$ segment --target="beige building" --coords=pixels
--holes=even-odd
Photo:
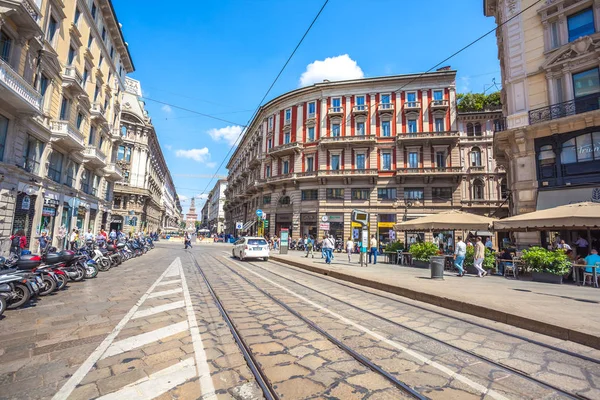
[[[499,27],[497,34],[498,50],[502,71],[504,112],[506,116],[506,130],[495,136],[495,155],[499,163],[507,167],[512,213],[519,214],[578,201],[600,201],[600,2],[593,0],[547,0],[534,5],[535,0],[484,0],[484,14],[495,18]],[[539,243],[539,233],[520,233],[517,239],[522,243]]]
[[[37,248],[34,238],[44,230],[54,236],[54,245],[62,245],[61,237],[72,228],[99,230],[109,220],[114,182],[121,179],[122,173],[115,161],[115,142],[119,140],[120,98],[125,86],[125,74],[133,72],[134,66],[110,0],[62,1],[38,0],[0,1],[0,202],[0,235],[3,251],[8,247],[7,236],[23,228],[33,249]]]
[[[224,232],[225,228],[225,218],[224,207],[226,198],[225,193],[227,186],[227,179],[219,179],[213,188],[209,193],[205,206],[208,205],[206,217],[206,224],[208,229],[213,233],[220,234]],[[204,223],[204,208],[203,206],[201,218]]]
[[[501,113],[482,113],[458,116],[456,110],[455,71],[444,69],[421,75],[405,75],[337,82],[324,82],[283,94],[264,105],[249,126],[227,166],[229,170],[226,207],[227,232],[236,232],[235,226],[241,223],[247,233],[257,233],[256,209],[262,209],[268,225],[266,232],[279,235],[281,228],[288,228],[294,238],[304,234],[322,235],[325,229],[339,238],[358,235],[358,225],[351,222],[351,209],[366,210],[370,217],[370,231],[384,242],[390,241],[390,232],[396,222],[451,209],[460,209],[488,215],[505,211],[506,206],[501,194],[503,172],[496,167],[492,154],[492,138]],[[453,236],[453,232],[443,232],[444,241]],[[425,233],[417,233],[404,239],[409,240]]]

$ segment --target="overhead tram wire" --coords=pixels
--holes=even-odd
[[[183,107],[175,105],[165,102],[158,100],[153,99],[148,97],[143,96],[141,97],[145,100],[150,101],[165,105],[188,112],[200,115],[209,118],[224,122],[231,124],[238,125],[242,126],[244,129],[247,125],[242,125],[237,122],[232,121],[217,117],[213,115],[208,114],[193,110]]]

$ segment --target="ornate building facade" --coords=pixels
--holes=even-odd
[[[192,197],[189,209],[185,219],[186,225],[185,230],[190,232],[194,231],[195,233],[196,229],[196,222],[198,218],[196,211],[195,203],[195,199],[196,198]]]
[[[116,162],[122,172],[123,178],[116,183],[113,205],[113,216],[111,222],[111,229],[121,229],[125,231],[137,231],[156,232],[166,228],[175,228],[181,219],[181,211],[171,177],[159,144],[157,136],[143,101],[140,82],[126,77],[125,84],[125,90],[122,103],[120,136],[116,151]]]
[[[226,200],[225,191],[227,187],[227,179],[219,179],[209,194],[206,203],[208,205],[207,212],[207,226],[211,233],[220,234],[224,232],[225,226],[225,220],[224,205]]]
[[[519,214],[580,201],[600,201],[600,2],[592,0],[562,0],[544,1],[530,8],[535,0],[483,0],[485,16],[494,17],[498,25],[508,22],[497,29],[498,53],[502,72],[504,113],[506,117],[506,129],[495,136],[495,155],[499,163],[507,167],[512,214]],[[517,234],[520,243],[539,243],[539,233],[533,232]]]
[[[33,251],[38,247],[35,239],[43,231],[49,232],[55,246],[63,246],[67,231],[73,228],[98,230],[109,225],[114,182],[121,179],[122,173],[116,162],[115,144],[119,139],[121,99],[125,84],[125,75],[135,70],[118,21],[110,0],[53,1],[48,0],[3,1],[0,10],[0,240],[3,252],[9,247],[7,239],[11,233],[23,230]]]
[[[370,217],[369,230],[383,241],[390,241],[390,232],[396,222],[451,209],[460,209],[490,215],[505,207],[500,188],[502,172],[498,170],[491,156],[491,144],[495,125],[493,121],[500,114],[460,116],[456,112],[455,71],[444,69],[421,75],[405,75],[337,82],[324,82],[284,94],[265,104],[249,126],[227,166],[229,170],[226,211],[227,231],[234,233],[236,223],[243,223],[246,233],[257,233],[256,209],[262,209],[268,224],[267,233],[278,235],[281,228],[288,228],[294,237],[305,234],[320,235],[325,229],[339,238],[357,235],[358,225],[351,222],[351,209],[366,210]],[[466,131],[474,123],[478,124],[478,133]]]

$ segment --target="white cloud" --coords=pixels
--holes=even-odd
[[[197,194],[199,195],[195,196],[197,199],[204,200],[208,199],[208,194],[204,193],[200,194]]]
[[[171,114],[172,112],[172,108],[168,105],[164,104],[161,108],[162,111],[168,114]]]
[[[172,150],[172,146],[170,145],[164,145],[165,148],[170,151]]]
[[[183,195],[178,195],[181,202],[182,201],[187,201],[189,198],[187,196]]]
[[[225,140],[229,145],[233,145],[235,143],[242,132],[242,126],[229,126],[222,128],[218,129],[214,128],[208,131],[208,133],[212,138],[212,139],[216,141]]]
[[[307,86],[316,83],[321,82],[325,79],[332,81],[355,79],[359,79],[364,77],[364,74],[362,70],[357,64],[357,62],[351,59],[347,54],[346,54],[335,57],[330,57],[323,60],[317,60],[307,66],[305,72],[303,72],[300,78],[300,86]]]
[[[191,159],[197,162],[205,165],[210,168],[214,168],[215,163],[210,161],[211,157],[208,147],[204,147],[198,149],[198,148],[186,150],[176,150],[176,157],[181,158],[186,158]]]

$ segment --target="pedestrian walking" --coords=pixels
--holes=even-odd
[[[483,262],[485,257],[485,246],[483,245],[481,237],[478,236],[476,239],[474,259],[474,266],[478,272],[478,277],[482,277],[487,275],[487,273],[482,267]]]
[[[352,237],[348,237],[348,239],[346,243],[346,251],[348,256],[348,260],[351,264],[352,260],[352,254],[354,250],[354,243],[352,239]]]
[[[589,245],[588,241],[579,235],[578,234],[578,238],[575,244],[577,246],[576,251],[578,256],[584,258],[588,255],[588,250]]]
[[[42,231],[41,235],[39,238],[40,252],[43,252],[47,245],[48,246],[50,242],[51,243],[52,240],[50,236],[48,236],[46,231]]]
[[[330,235],[328,238],[325,234],[323,241],[323,247],[325,254],[326,264],[331,264],[332,259],[332,255],[335,244]]]
[[[69,238],[70,248],[71,250],[75,250],[75,243],[76,245],[78,234],[77,236],[77,231],[74,227],[71,234]]]
[[[459,272],[458,276],[460,277],[464,276],[464,272],[463,265],[466,255],[466,245],[463,241],[461,236],[458,236],[454,256],[454,264],[455,268],[457,268]]]
[[[378,251],[377,240],[373,234],[370,241],[369,263],[373,263],[375,266],[377,263],[377,257]]]
[[[314,258],[314,254],[313,250],[314,246],[314,240],[312,236],[308,236],[305,243],[306,247],[306,257],[307,259],[309,255],[313,258]]]
[[[25,235],[24,230],[20,229],[14,235],[10,236],[11,245],[10,248],[10,252],[20,256],[22,252],[27,246],[27,239]]]
[[[88,229],[88,232],[84,233],[84,239],[86,242],[91,241],[94,239],[94,236],[91,229]]]
[[[184,242],[185,246],[184,249],[187,249],[188,247],[192,248],[191,242],[191,238],[189,233],[187,232],[185,232],[184,237]]]

